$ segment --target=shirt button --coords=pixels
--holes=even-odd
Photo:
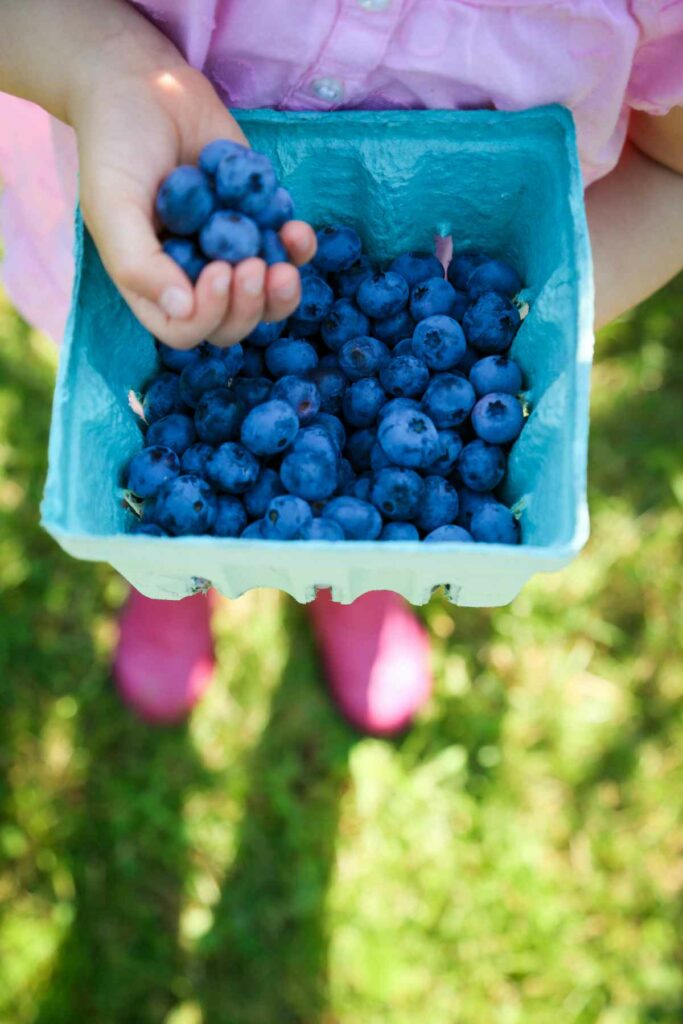
[[[391,4],[392,0],[357,0],[358,5],[362,8],[369,11],[377,11],[386,9]]]
[[[340,79],[333,77],[322,77],[315,79],[312,83],[312,89],[315,95],[320,99],[326,102],[333,103],[337,101],[342,97],[344,89],[343,83]]]

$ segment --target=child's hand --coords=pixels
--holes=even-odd
[[[177,164],[195,162],[202,146],[216,138],[229,138],[245,143],[243,134],[203,75],[182,62],[171,70],[118,77],[109,83],[100,81],[92,93],[80,96],[73,106],[73,123],[78,135],[81,201],[84,217],[106,267],[136,316],[154,335],[172,346],[187,348],[206,338],[222,346],[240,341],[261,319],[282,320],[294,310],[300,298],[298,271],[292,266],[280,263],[270,268],[259,258],[246,259],[236,267],[217,261],[205,267],[194,288],[180,268],[162,250],[153,225],[154,198],[160,181]],[[291,221],[282,230],[281,236],[295,265],[308,261],[316,249],[313,230],[303,222]]]

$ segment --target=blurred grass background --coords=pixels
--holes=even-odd
[[[437,598],[424,611],[434,636],[437,694],[413,731],[395,744],[359,738],[336,717],[327,702],[303,611],[269,592],[247,595],[217,616],[220,680],[186,726],[153,731],[133,720],[113,694],[108,668],[124,586],[111,570],[69,560],[41,530],[38,521],[55,365],[54,348],[0,303],[0,1023],[7,1024],[309,1024],[681,1024],[683,1017],[683,666],[681,636],[683,281],[678,281],[599,337],[593,386],[590,484],[593,535],[586,551],[566,572],[534,580],[511,606],[494,610],[453,609]]]

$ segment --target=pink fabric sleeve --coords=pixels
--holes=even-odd
[[[664,115],[674,107],[683,104],[683,0],[666,0],[662,3],[636,4],[636,15],[640,13],[638,8],[644,8],[649,16],[640,21],[644,29],[642,42],[637,51],[626,95],[627,106],[655,115]]]

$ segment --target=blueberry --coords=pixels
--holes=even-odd
[[[374,540],[379,536],[382,526],[382,519],[376,508],[372,504],[350,496],[339,496],[328,502],[323,509],[322,516],[335,522],[341,527],[347,540]]]
[[[264,529],[265,521],[263,518],[252,522],[243,530],[240,536],[243,539],[251,540],[256,539],[265,539]]]
[[[417,515],[421,505],[425,487],[422,479],[414,470],[398,467],[390,467],[379,470],[375,475],[371,487],[371,500],[386,519],[411,520]]]
[[[480,440],[474,440],[465,446],[460,454],[458,461],[458,469],[462,482],[470,489],[479,492],[487,492],[493,490],[502,480],[505,474],[506,460],[503,450],[499,447]]]
[[[129,533],[139,535],[144,535],[160,537],[169,536],[161,527],[154,523],[141,522],[137,520],[130,526]]]
[[[279,185],[264,207],[253,215],[256,222],[261,229],[270,229],[278,232],[282,226],[294,217],[294,206],[290,193],[283,187]]]
[[[333,352],[327,352],[320,356],[318,366],[322,368],[326,368],[339,369],[339,364],[337,355]]]
[[[387,402],[381,409],[378,415],[378,419],[380,423],[390,412],[400,409],[407,409],[420,410],[420,403],[413,398],[399,397]]]
[[[247,515],[243,503],[239,498],[229,495],[220,495],[217,499],[217,513],[215,522],[211,532],[215,535],[221,537],[237,537],[241,535],[247,524]]]
[[[280,377],[288,375],[304,375],[316,367],[318,360],[318,355],[312,344],[304,340],[287,337],[277,339],[266,349],[265,358],[267,369],[273,377]]]
[[[373,273],[373,267],[371,262],[367,256],[361,255],[348,269],[337,274],[330,275],[330,282],[333,287],[340,298],[353,298],[355,295],[362,280]]]
[[[365,428],[351,433],[346,446],[346,454],[352,466],[356,472],[364,472],[371,468],[370,458],[371,450],[377,439],[377,431],[371,428]]]
[[[468,343],[480,352],[487,354],[502,353],[510,347],[520,323],[519,313],[514,305],[505,297],[492,292],[487,292],[478,297],[468,309],[463,318],[463,327]]]
[[[390,395],[403,397],[418,397],[422,395],[429,382],[429,371],[423,360],[412,354],[394,357],[384,364],[380,372],[380,379],[383,386]]]
[[[347,380],[344,374],[337,368],[323,367],[319,361],[319,365],[309,372],[307,376],[316,386],[320,395],[320,408],[322,412],[336,414],[340,411],[343,397],[347,387]]]
[[[162,249],[186,274],[191,281],[196,282],[207,262],[194,242],[188,238],[176,237],[170,237],[163,242]]]
[[[413,355],[412,342],[412,337],[413,336],[401,339],[398,343],[393,346],[392,356]]]
[[[370,502],[370,497],[373,478],[372,474],[363,474],[355,478],[345,492],[347,495],[355,497],[366,502]]]
[[[300,429],[293,442],[292,451],[300,455],[315,454],[326,458],[332,465],[336,465],[339,459],[340,451],[337,441],[324,426],[315,423],[309,426]]]
[[[431,419],[421,411],[398,409],[390,413],[381,421],[378,431],[378,439],[385,453],[396,465],[408,468],[426,468],[439,455],[439,447],[437,430]]]
[[[438,371],[448,370],[457,366],[466,349],[466,342],[462,329],[455,319],[444,315],[434,315],[423,319],[416,327],[413,335],[412,344],[414,353],[432,369]]]
[[[180,475],[180,464],[177,454],[170,448],[158,445],[146,447],[135,454],[128,465],[127,478],[127,488],[141,498],[149,498],[154,496],[166,481]]]
[[[243,377],[250,378],[257,378],[262,376],[264,372],[264,361],[263,356],[260,350],[251,346],[244,346],[243,351],[243,363],[241,371]]]
[[[190,165],[179,165],[164,180],[159,188],[156,199],[156,211],[162,224],[170,231],[178,235],[190,235],[200,230],[213,211],[215,204],[215,199],[208,177],[199,169]]]
[[[521,290],[522,282],[517,271],[504,261],[494,259],[482,263],[472,271],[467,280],[467,290],[472,300],[487,292],[494,292],[511,298]]]
[[[271,501],[263,521],[263,532],[266,539],[287,540],[299,538],[303,529],[311,523],[313,517],[310,507],[307,502],[297,496],[288,494],[276,497]]]
[[[425,252],[408,252],[394,259],[390,265],[389,270],[401,274],[411,288],[415,285],[434,277],[443,277],[444,273],[442,265],[435,255]]]
[[[457,289],[462,290],[466,290],[469,277],[473,270],[479,265],[488,261],[488,256],[474,251],[465,251],[452,256],[447,272],[447,276],[450,283]]]
[[[320,277],[315,274],[308,274],[301,277],[301,299],[295,315],[298,320],[306,321],[311,325],[319,325],[331,310],[334,302],[334,295],[329,285]]]
[[[273,455],[284,451],[294,439],[299,428],[299,422],[296,414],[289,403],[274,398],[250,410],[243,422],[241,429],[241,440],[243,445],[253,453],[259,456]]]
[[[441,476],[437,475],[430,475],[424,479],[424,489],[417,516],[415,521],[420,530],[428,534],[442,526],[454,523],[458,513],[458,495],[454,486]]]
[[[378,441],[373,444],[370,453],[370,466],[372,471],[376,473],[382,469],[390,467],[395,467],[395,462],[389,458]]]
[[[244,351],[243,346],[239,343],[224,347],[215,346],[207,341],[201,345],[203,356],[204,350],[211,356],[222,359],[230,377],[234,377],[241,371],[244,360]]]
[[[271,395],[274,400],[280,400],[288,403],[293,409],[298,417],[300,424],[304,425],[309,423],[317,414],[320,408],[320,395],[316,386],[312,381],[290,374],[282,377],[276,381],[272,388]]]
[[[311,424],[322,426],[332,438],[339,451],[343,449],[346,443],[346,432],[344,426],[339,418],[335,415],[320,411]]]
[[[346,226],[327,226],[317,232],[317,250],[313,262],[317,268],[325,272],[339,272],[349,270],[361,255],[361,241],[356,231]]]
[[[277,187],[277,181],[274,169],[270,161],[265,155],[246,148],[226,154],[219,162],[215,171],[215,186],[218,197],[225,206],[238,206],[242,211],[250,216],[257,214],[266,208]]]
[[[522,387],[522,376],[520,366],[513,360],[503,355],[491,355],[477,361],[470,370],[469,377],[477,395],[481,397],[492,392],[500,392],[515,395],[519,393]]]
[[[465,291],[461,291],[456,289],[454,293],[454,300],[450,315],[459,322],[461,322],[468,307],[471,301],[469,294]]]
[[[412,317],[418,322],[428,317],[439,315],[452,316],[456,306],[457,298],[455,291],[449,282],[440,277],[432,277],[413,287],[411,293],[409,306]]]
[[[353,383],[344,394],[343,401],[343,413],[345,420],[349,425],[357,428],[370,427],[375,421],[380,408],[386,403],[386,396],[381,384],[374,378],[364,378]]]
[[[227,387],[230,382],[231,375],[228,366],[221,356],[214,356],[207,350],[200,350],[197,359],[188,365],[182,372],[180,376],[180,393],[185,403],[194,409],[204,392]]]
[[[180,380],[177,373],[163,373],[153,381],[147,391],[143,400],[143,409],[147,423],[151,423],[174,412],[181,412],[187,409],[180,392]]]
[[[520,543],[520,536],[519,525],[512,513],[506,506],[498,502],[488,502],[475,511],[471,518],[471,532],[474,540],[487,543],[516,544]]]
[[[300,339],[311,338],[319,334],[320,326],[319,321],[300,319],[295,316],[291,316],[286,322],[286,332],[289,336]]]
[[[192,474],[184,474],[166,482],[157,495],[155,501],[154,514],[158,524],[168,533],[175,536],[205,534],[211,529],[215,521],[217,512],[217,498],[206,481]]]
[[[280,471],[281,480],[287,491],[309,501],[317,501],[325,499],[334,494],[338,484],[338,473],[336,459],[331,460],[325,453],[306,450],[292,452],[283,459]]]
[[[235,440],[239,437],[241,424],[246,414],[246,406],[242,401],[233,391],[226,389],[217,389],[202,394],[195,411],[195,424],[198,436],[203,441],[213,445],[217,445],[225,441]]]
[[[340,494],[351,494],[354,483],[358,479],[351,464],[347,458],[341,458],[339,465],[339,487],[338,489]]]
[[[259,255],[266,263],[269,266],[282,262],[287,263],[289,260],[288,254],[281,241],[277,233],[271,229],[261,229],[261,247]]]
[[[199,155],[198,163],[202,171],[211,176],[215,175],[218,164],[225,156],[245,151],[246,147],[239,143],[225,139],[216,139],[204,146]]]
[[[184,350],[175,349],[158,341],[157,347],[162,364],[167,368],[177,373],[181,373],[185,367],[199,358],[199,348]]]
[[[231,494],[240,494],[250,489],[257,479],[259,472],[259,463],[252,453],[243,445],[235,442],[225,442],[215,449],[207,461],[206,468],[207,479],[218,489]]]
[[[357,307],[351,299],[342,298],[336,301],[328,314],[322,322],[321,329],[321,334],[328,348],[336,352],[348,341],[358,337],[367,335],[369,330],[369,319]]]
[[[248,336],[246,340],[258,348],[266,348],[273,342],[279,338],[283,332],[285,326],[285,322],[269,322],[261,321]]]
[[[469,532],[463,528],[457,525],[447,524],[437,528],[424,538],[425,542],[471,543],[473,539]]]
[[[333,520],[319,517],[314,519],[303,527],[300,535],[302,540],[313,541],[339,541],[344,540],[344,533],[340,526]]]
[[[409,289],[406,280],[398,273],[390,272],[378,272],[364,278],[359,285],[355,298],[361,310],[373,319],[383,319],[396,314],[405,307],[409,296]]]
[[[200,246],[203,252],[209,259],[223,260],[235,265],[245,259],[258,255],[261,243],[260,231],[254,221],[245,215],[233,210],[221,210],[212,214],[206,222],[199,235]]]
[[[382,541],[415,541],[419,540],[419,534],[417,529],[412,523],[397,521],[392,521],[384,524],[379,539]]]
[[[483,397],[477,402],[472,411],[472,424],[476,434],[482,440],[495,445],[510,443],[518,437],[524,424],[524,419],[521,404],[515,397],[505,393],[494,392]]]
[[[180,462],[183,473],[193,474],[199,476],[204,476],[206,468],[206,463],[213,450],[212,446],[203,442],[199,442],[192,445],[185,450],[181,457]]]
[[[454,427],[465,421],[469,415],[475,403],[476,398],[473,387],[465,377],[452,373],[443,373],[433,378],[422,399],[422,408],[439,428]]]
[[[438,433],[439,443],[439,454],[429,467],[429,473],[444,476],[449,476],[455,467],[459,455],[463,447],[463,441],[459,433],[453,429],[440,429]]]
[[[372,331],[374,336],[385,343],[389,348],[393,348],[403,338],[413,334],[415,323],[407,310],[403,309],[397,313],[384,319],[374,321]]]
[[[376,376],[382,365],[389,359],[389,351],[385,345],[377,339],[366,336],[360,336],[345,343],[339,353],[339,363],[341,369],[351,381],[356,381],[366,377]]]
[[[191,417],[180,413],[174,413],[156,421],[149,427],[146,437],[146,446],[159,445],[170,448],[180,457],[183,453],[196,440],[196,432],[194,423]]]
[[[468,374],[476,362],[480,361],[481,354],[469,345],[467,345],[465,352],[458,365],[458,371]]]
[[[248,410],[252,409],[256,406],[265,403],[270,398],[272,387],[272,383],[269,379],[262,377],[257,377],[253,378],[238,378],[232,382],[232,390],[242,401]]]
[[[459,510],[457,518],[457,523],[469,530],[474,513],[478,511],[486,505],[498,503],[496,498],[491,494],[480,493],[463,486],[459,488],[458,492],[459,500]]]
[[[285,493],[279,474],[272,468],[262,468],[256,481],[251,488],[244,493],[242,499],[247,512],[250,517],[259,519],[264,516],[272,499]]]

